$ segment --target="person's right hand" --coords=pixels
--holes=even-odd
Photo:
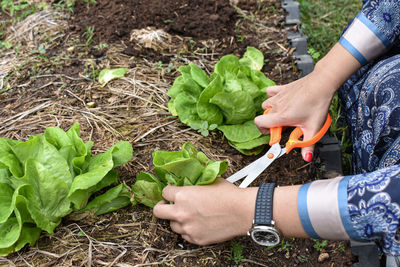
[[[314,71],[308,75],[287,85],[268,87],[267,90],[268,99],[263,103],[263,108],[272,107],[271,111],[266,115],[262,115],[255,118],[255,122],[260,131],[266,134],[271,127],[284,126],[299,126],[304,133],[303,140],[307,140],[313,137],[320,129],[325,121],[332,97],[337,89],[361,66],[357,59],[340,44],[338,42],[316,65]],[[307,162],[312,160],[313,147],[306,147],[302,149],[302,156]]]
[[[316,71],[298,80],[288,84],[279,86],[272,86],[267,88],[268,99],[262,105],[263,109],[272,108],[268,114],[259,116],[255,118],[255,123],[260,130],[265,134],[269,132],[269,128],[280,126],[299,126],[303,132],[303,140],[307,140],[313,137],[319,131],[326,119],[328,111],[334,92],[338,89]],[[314,147],[308,147],[302,148],[302,155],[305,161],[311,162],[312,158]]]

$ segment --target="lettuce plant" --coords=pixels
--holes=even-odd
[[[264,61],[264,57],[260,50],[253,47],[248,47],[246,52],[241,59],[234,55],[224,55],[215,66],[214,71],[209,77],[200,67],[192,63],[178,68],[181,74],[174,82],[168,93],[171,98],[168,104],[168,108],[171,114],[179,117],[181,122],[196,130],[205,122],[209,125],[217,125],[216,129],[222,131],[229,144],[244,154],[258,154],[269,141],[269,136],[263,136],[254,123],[255,116],[262,113],[261,103],[266,99],[266,87],[276,84],[261,72]],[[208,130],[203,133],[208,134]]]
[[[93,142],[84,143],[80,136],[80,125],[76,123],[66,132],[57,127],[48,127],[43,135],[31,136],[27,142],[6,138],[0,138],[0,255],[6,255],[12,252],[17,251],[27,244],[34,244],[43,230],[53,235],[55,229],[60,223],[63,217],[73,212],[91,211],[98,215],[129,205],[131,201],[130,188],[122,183],[91,200],[91,196],[103,189],[117,183],[118,173],[114,168],[132,160],[132,146],[127,142],[119,142],[103,153],[95,155],[90,154]]]
[[[162,189],[168,184],[178,186],[211,184],[227,170],[228,164],[226,161],[214,161],[210,159],[202,152],[197,150],[191,143],[187,142],[182,147],[180,151],[168,151],[158,150],[153,153],[154,174],[146,172],[142,172],[137,175],[135,184],[131,186],[136,203],[141,203],[152,208],[162,199]]]

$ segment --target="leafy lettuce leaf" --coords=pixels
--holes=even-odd
[[[43,135],[31,136],[27,142],[5,138],[0,138],[0,255],[6,255],[22,248],[27,244],[34,244],[43,230],[52,234],[63,218],[72,212],[90,211],[98,215],[129,205],[131,201],[130,189],[122,184],[111,189],[89,202],[93,194],[106,187],[116,183],[118,175],[114,168],[122,165],[131,160],[132,156],[132,146],[127,142],[119,142],[103,153],[92,156],[91,151],[94,142],[84,143],[80,136],[80,125],[76,123],[66,132],[57,127],[48,127]]]

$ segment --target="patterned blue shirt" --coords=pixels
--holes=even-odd
[[[353,146],[352,158],[354,175],[332,179],[316,181],[303,185],[298,193],[298,209],[303,227],[310,237],[328,239],[350,239],[358,241],[375,241],[386,255],[400,256],[400,112],[400,0],[372,0],[363,2],[362,10],[348,25],[338,42],[346,49],[363,65],[339,90],[339,95],[344,105],[343,113],[350,129]]]

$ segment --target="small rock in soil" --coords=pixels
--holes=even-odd
[[[323,262],[328,259],[329,259],[329,254],[325,252],[326,253],[321,253],[318,258],[318,262]]]

